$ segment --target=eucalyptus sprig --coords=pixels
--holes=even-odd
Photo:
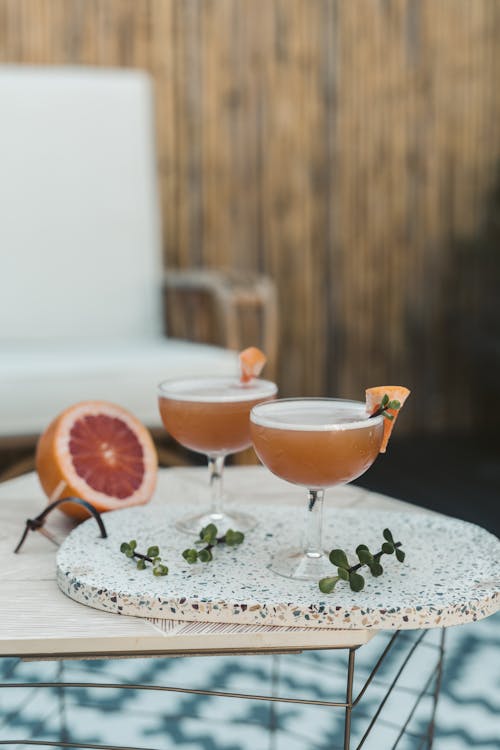
[[[137,544],[136,540],[130,540],[132,541],[122,543],[119,550],[127,557],[132,559],[137,558],[137,570],[143,570],[147,567],[146,563],[151,562],[153,575],[158,576],[156,577],[167,575],[169,571],[167,566],[163,564],[160,555],[160,551],[158,545],[153,545],[148,548],[146,554],[143,554],[136,551]]]
[[[398,411],[401,407],[401,402],[395,399],[391,401],[387,392],[383,397],[380,404],[374,412],[369,416],[372,418],[377,416],[382,415],[390,421],[394,421],[394,415],[389,412],[388,409],[393,409],[391,410]]]
[[[359,592],[364,588],[365,578],[357,572],[360,568],[366,565],[369,569],[372,576],[377,577],[383,575],[383,568],[380,561],[383,555],[390,555],[394,554],[400,563],[404,562],[405,554],[401,547],[403,542],[394,542],[393,535],[387,527],[383,532],[384,542],[379,552],[372,554],[366,544],[360,544],[356,549],[356,554],[359,560],[357,564],[350,566],[346,553],[341,549],[335,549],[330,552],[329,558],[331,563],[337,567],[337,575],[321,579],[318,584],[322,593],[328,594],[332,592],[339,580],[348,581],[352,591]]]
[[[213,557],[212,551],[215,546],[222,544],[226,544],[229,546],[239,546],[244,540],[244,533],[228,529],[224,535],[217,537],[218,529],[214,523],[209,524],[200,531],[199,539],[194,542],[198,546],[202,546],[202,549],[189,548],[183,551],[182,556],[190,565],[199,561],[205,563],[212,561]]]

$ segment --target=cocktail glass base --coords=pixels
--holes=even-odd
[[[217,513],[209,512],[181,517],[176,523],[176,528],[182,532],[197,536],[201,530],[209,524],[213,524],[217,527],[218,535],[223,535],[229,529],[245,533],[253,529],[258,523],[256,518],[248,514],[236,511]]]
[[[277,552],[273,557],[271,562],[268,567],[273,572],[279,575],[296,580],[317,581],[324,577],[331,575],[333,569],[327,553],[306,553],[303,549],[298,548],[294,549],[284,549]]]

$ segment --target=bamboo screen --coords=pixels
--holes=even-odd
[[[498,293],[500,105],[500,0],[119,0],[0,0],[0,61],[42,64],[80,64],[141,67],[151,72],[156,86],[158,159],[163,211],[165,259],[171,267],[226,266],[264,271],[276,279],[280,298],[280,382],[282,394],[361,396],[366,385],[397,381],[415,390],[403,422],[414,429],[465,429],[485,422],[498,375]]]

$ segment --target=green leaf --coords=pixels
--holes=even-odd
[[[190,564],[196,563],[196,562],[198,558],[198,551],[195,549],[185,549],[182,553],[183,558]]]
[[[225,535],[225,541],[227,545],[232,546],[236,546],[240,544],[244,541],[244,534],[239,531],[235,531],[231,529],[228,529]]]
[[[389,395],[385,393],[382,399],[381,404],[382,407],[386,407],[388,405],[389,401]]]
[[[168,575],[168,567],[164,565],[158,565],[153,568],[153,573],[156,577]]]
[[[133,558],[134,556],[134,549],[129,546],[125,553],[125,555],[129,558]]]
[[[139,559],[137,563],[137,568],[138,570],[142,570],[146,569],[146,564],[144,560],[143,559]]]
[[[391,529],[385,528],[383,531],[383,536],[385,540],[391,543],[394,543],[393,536],[390,530]]]
[[[159,547],[155,545],[148,547],[147,554],[146,552],[147,556],[153,558],[157,558],[159,555]]]
[[[373,560],[373,556],[368,549],[359,549],[359,546],[356,551],[360,562],[363,564],[370,564]]]
[[[125,554],[130,548],[129,549],[129,545],[127,542],[123,542],[120,546],[120,552],[124,553]]]
[[[338,575],[339,578],[344,580],[347,581],[349,580],[349,573],[347,569],[338,567],[337,569]]]
[[[394,419],[394,415],[393,415],[388,412],[384,410],[382,413],[383,416],[390,421],[393,421]]]
[[[401,407],[401,403],[397,400],[393,400],[388,404],[388,408],[396,410],[399,410]]]
[[[349,565],[346,554],[343,550],[339,549],[335,549],[330,552],[329,559],[332,564],[338,567],[349,569]]]
[[[378,577],[382,575],[383,573],[383,568],[381,564],[376,560],[374,560],[374,562],[370,565],[369,566],[370,571],[373,577]]]
[[[216,541],[217,533],[217,527],[212,523],[204,527],[200,533],[200,538],[208,544],[214,543]]]
[[[129,547],[135,550],[137,546],[137,541],[135,540],[131,540],[129,543]]]
[[[403,563],[405,559],[405,552],[399,548],[396,548],[395,552],[397,560],[401,563]]]
[[[365,583],[365,579],[359,574],[354,572],[350,574],[349,580],[351,591],[357,592],[361,591],[364,587]]]
[[[201,562],[206,563],[210,562],[213,558],[211,550],[204,548],[198,553],[198,557]]]
[[[161,557],[155,557],[153,560],[153,564],[156,564],[154,565],[161,563]]]
[[[328,577],[321,579],[318,583],[319,588],[322,593],[327,594],[332,593],[339,579],[338,577]]]
[[[386,554],[393,554],[395,550],[394,546],[392,543],[388,542],[384,542],[382,545],[382,551]]]

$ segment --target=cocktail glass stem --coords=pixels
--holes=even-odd
[[[211,514],[215,520],[223,518],[223,476],[225,457],[224,455],[208,455],[209,478],[211,495]]]
[[[324,489],[309,489],[308,494],[308,504],[303,542],[304,553],[309,557],[313,559],[321,557],[323,553],[322,546],[322,533],[323,511]]]
[[[225,499],[223,488],[223,479],[225,460],[225,454],[207,454],[209,474],[210,498],[210,505],[209,509],[179,518],[175,524],[178,530],[191,534],[199,534],[202,528],[210,524],[215,524],[219,534],[223,534],[230,528],[246,533],[255,527],[256,521],[254,517],[237,509],[224,509]]]
[[[273,571],[281,575],[298,580],[305,580],[318,581],[331,572],[331,566],[322,546],[322,540],[324,489],[308,489],[308,502],[305,519],[301,546],[297,548],[286,548],[278,551],[274,556],[270,566]]]

